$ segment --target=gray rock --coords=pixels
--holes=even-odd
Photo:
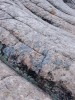
[[[13,67],[17,69],[17,70],[22,69],[21,72],[22,73],[27,70],[34,72],[33,76],[35,77],[38,76],[44,78],[44,79],[55,83],[56,84],[61,83],[62,83],[62,86],[71,92],[74,97],[75,95],[75,66],[74,68],[75,62],[75,9],[74,9],[67,4],[68,2],[69,1],[57,0],[59,1],[55,0],[0,0],[0,44],[5,45],[5,47],[4,49],[1,45],[0,50],[0,58],[11,66],[16,66],[18,67]],[[8,88],[10,91],[13,86],[11,82],[8,82],[10,87],[9,89],[7,85],[5,87],[6,80],[6,78],[2,84],[4,84],[5,88]],[[20,97],[16,97],[16,96],[18,93],[15,89],[15,94],[13,94],[14,99],[18,100],[20,99],[21,100]],[[11,75],[10,79],[8,76],[7,80],[11,80],[18,81],[16,78],[14,79],[13,79]],[[75,0],[70,0],[72,1],[68,3],[75,6],[74,1]],[[14,89],[16,88],[17,82]],[[29,73],[30,75],[33,73]],[[12,99],[10,96],[8,99],[11,98]],[[8,95],[8,92],[7,94],[4,95]],[[7,60],[4,59],[8,58],[7,59]],[[60,85],[57,86],[61,86],[61,84]],[[45,82],[40,82],[43,83]],[[4,91],[6,90],[1,90]]]
[[[51,100],[50,96],[44,93],[43,92],[43,91],[38,88],[34,85],[33,85],[30,83],[25,79],[16,74],[12,69],[8,68],[8,66],[4,64],[4,63],[0,61],[0,100]]]

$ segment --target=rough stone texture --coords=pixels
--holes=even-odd
[[[41,90],[34,85],[33,85],[27,81],[27,80],[23,78],[18,75],[6,65],[0,61],[0,100],[51,100],[51,97],[50,99],[49,95],[46,94]]]
[[[75,9],[75,0],[63,0],[64,2],[72,8]]]
[[[49,81],[55,82],[57,84],[61,85],[68,90],[71,91],[72,95],[75,96],[75,8],[74,10],[71,6],[74,5],[75,7],[74,0],[0,0],[0,39],[1,45],[0,47],[1,57],[4,56],[3,60],[4,58],[4,61],[6,56],[7,60],[7,61],[9,64],[14,66],[15,70],[16,68],[14,65],[16,65],[21,69],[24,71],[27,70],[31,70],[36,73],[36,75],[40,76]],[[69,7],[68,5],[70,4],[66,4],[69,2],[72,5]],[[28,69],[25,68],[27,67]]]

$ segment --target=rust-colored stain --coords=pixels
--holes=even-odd
[[[56,14],[55,10],[53,8],[52,11],[50,13],[54,15]]]

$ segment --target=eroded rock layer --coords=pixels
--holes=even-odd
[[[58,99],[56,100],[73,100],[73,97],[75,97],[75,48],[75,11],[74,6],[75,8],[74,0],[0,0],[0,59],[2,60],[11,66],[16,70],[23,75],[27,72],[27,75],[32,77],[38,84],[41,87],[45,90],[52,95],[53,98],[55,98],[53,94],[57,94],[55,95]]]
[[[43,91],[38,88],[30,83],[25,79],[24,79],[17,74],[6,65],[2,62],[0,60],[0,100],[38,100],[36,99],[43,100],[47,100],[45,99],[50,100],[52,99],[47,94],[43,93]]]

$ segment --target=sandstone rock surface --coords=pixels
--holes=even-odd
[[[4,63],[0,61],[0,100],[51,100],[51,99],[48,94],[43,93],[43,91],[38,88],[30,83],[25,79],[21,77],[12,70],[9,68],[8,67],[8,66],[4,64]]]
[[[38,79],[39,80],[42,76],[43,82],[43,86],[45,86],[44,81],[48,81],[49,83],[54,82],[60,89],[61,85],[67,90],[70,91],[70,92],[66,94],[66,91],[63,97],[59,95],[57,100],[71,100],[71,96],[75,97],[75,8],[75,1],[73,0],[0,0],[0,58],[4,61],[8,63],[15,69],[21,71],[22,74],[26,73],[26,72],[37,81],[37,77]],[[60,99],[59,97],[61,97],[64,99]],[[42,85],[42,80],[41,83]]]

